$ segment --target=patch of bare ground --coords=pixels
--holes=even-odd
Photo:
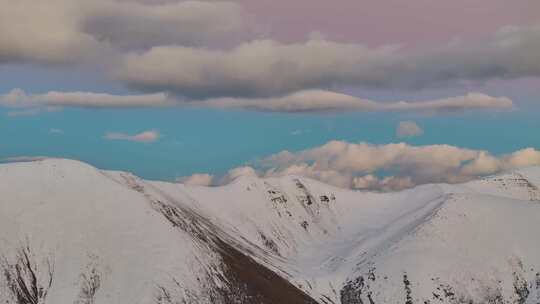
[[[212,293],[218,292],[218,295],[213,295],[213,303],[234,304],[314,304],[318,303],[301,290],[279,275],[261,264],[237,248],[238,245],[224,239],[225,233],[195,211],[188,208],[161,192],[164,199],[157,199],[147,196],[154,209],[162,214],[174,227],[190,234],[194,239],[212,248],[220,255],[222,271],[227,288],[215,287],[210,287]],[[246,248],[246,253],[250,251]],[[164,301],[158,303],[168,303]]]
[[[0,263],[1,269],[6,286],[9,293],[9,297],[6,301],[6,303],[29,304],[42,304],[46,303],[46,299],[53,282],[54,264],[51,258],[46,258],[41,261],[37,259],[32,249],[28,240],[17,249],[15,257],[11,259],[4,255]]]
[[[258,263],[221,239],[217,239],[216,244],[221,255],[225,267],[224,271],[231,284],[237,285],[233,289],[242,290],[250,301],[245,303],[278,304],[286,303],[293,304],[316,304],[317,302],[312,299],[306,294],[286,280],[272,271]]]

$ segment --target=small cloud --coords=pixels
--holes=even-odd
[[[37,108],[31,108],[29,109],[19,110],[15,111],[11,111],[7,112],[7,116],[11,117],[28,116],[33,116],[38,114],[41,113],[41,109]]]
[[[413,121],[401,121],[398,126],[396,130],[396,135],[398,138],[413,137],[422,135],[425,131]]]
[[[159,139],[160,135],[157,131],[153,130],[149,130],[151,131],[145,131],[134,135],[130,135],[125,133],[117,132],[109,132],[105,134],[104,139],[111,140],[121,140],[137,142],[145,143],[149,143],[157,141]]]
[[[308,130],[302,130],[298,129],[300,130],[295,130],[290,133],[290,135],[295,136],[297,136],[305,134],[311,132]]]
[[[60,129],[55,128],[51,128],[48,133],[50,134],[59,135],[63,135],[64,133],[64,131]]]

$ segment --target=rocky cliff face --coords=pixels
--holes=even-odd
[[[536,234],[540,216],[540,168],[530,168],[461,185],[428,185],[397,193],[373,193],[344,190],[300,177],[273,179],[239,178],[227,186],[211,188],[142,180],[128,173],[102,171],[77,161],[50,159],[36,162],[0,165],[0,301],[8,303],[246,303],[540,303],[540,243]]]

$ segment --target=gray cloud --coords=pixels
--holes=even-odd
[[[427,50],[406,51],[394,44],[378,48],[369,48],[360,44],[336,43],[316,37],[301,43],[285,44],[269,40],[250,41],[228,50],[205,49],[180,46],[160,46],[143,53],[131,53],[126,56],[116,73],[118,78],[135,88],[143,90],[164,90],[197,99],[209,97],[264,97],[282,95],[297,91],[345,86],[357,86],[383,88],[413,88],[434,87],[470,81],[481,81],[499,78],[516,78],[530,76],[540,76],[540,26],[507,27],[500,30],[490,39],[483,41],[463,42],[455,41],[443,47]]]
[[[121,81],[133,88],[149,92],[170,92],[191,100],[227,97],[259,98],[281,96],[308,90],[336,90],[345,86],[411,89],[442,86],[465,82],[540,76],[540,25],[503,27],[488,39],[480,41],[453,41],[441,47],[421,50],[406,49],[391,44],[373,49],[358,43],[342,43],[330,41],[319,35],[313,35],[305,42],[285,43],[269,40],[251,40],[231,48],[222,46],[235,44],[250,27],[246,23],[246,15],[239,3],[222,1],[68,0],[53,0],[45,1],[19,0],[15,1],[3,1],[0,13],[0,63],[29,63],[59,64],[87,62],[102,63]]]
[[[500,29],[488,40],[471,42],[461,41],[456,41],[438,49],[425,53],[414,54],[408,58],[409,62],[405,72],[412,73],[413,77],[410,85],[416,88],[443,85],[451,83],[467,81],[481,81],[493,79],[509,79],[532,76],[536,77],[540,76],[540,24],[531,26],[508,26]]]
[[[182,1],[167,2],[100,0],[85,1],[81,0],[51,0],[45,1],[20,0],[16,1],[2,1],[0,13],[0,62],[29,62],[49,64],[77,63],[83,60],[100,61],[112,56],[120,49],[146,48],[155,45],[199,45],[218,40],[241,30],[243,17],[242,7],[232,2]]]
[[[374,49],[358,43],[342,43],[330,41],[319,35],[311,35],[307,42],[283,43],[271,40],[251,40],[227,49],[224,45],[236,44],[250,28],[246,23],[247,16],[239,3],[222,1],[72,0],[53,0],[45,1],[20,0],[3,2],[0,12],[0,63],[34,63],[51,64],[86,63],[101,64],[120,81],[133,88],[146,92],[169,92],[189,100],[203,100],[211,98],[273,98],[311,90],[338,90],[344,86],[379,88],[413,89],[435,87],[495,79],[509,79],[540,75],[540,25],[503,27],[488,39],[480,41],[453,41],[441,47],[414,51],[391,44]]]
[[[468,149],[447,145],[412,146],[404,143],[380,145],[373,145],[365,143],[351,143],[340,141],[331,141],[321,146],[298,152],[284,151],[264,159],[259,166],[259,170],[249,167],[243,167],[231,170],[226,176],[220,179],[213,179],[214,184],[224,184],[241,175],[257,175],[261,177],[275,177],[290,175],[295,175],[309,177],[341,187],[358,189],[381,190],[386,191],[403,189],[426,183],[456,183],[465,182],[479,177],[517,168],[535,165],[540,165],[540,151],[531,148],[523,149],[507,155],[494,156],[485,151]]]
[[[193,48],[180,46],[169,46],[155,47],[144,53],[132,53],[127,55],[116,73],[118,77],[132,87],[143,90],[168,90],[197,99],[220,96],[238,97],[273,96],[306,89],[327,87],[333,84],[379,83],[383,78],[381,66],[393,61],[397,48],[391,47],[373,49],[357,44],[342,44],[319,39],[313,39],[304,43],[284,44],[275,41],[265,40],[254,41],[242,44],[230,50],[217,50]]]
[[[173,1],[158,3],[148,1],[144,2],[128,1],[101,1],[101,5],[95,5],[82,22],[81,30],[99,40],[124,49],[142,49],[158,45],[195,45],[202,46],[222,39],[243,30],[244,13],[242,7],[234,2],[182,1]]]
[[[53,64],[72,63],[83,57],[92,56],[103,47],[91,36],[78,30],[78,24],[83,15],[77,10],[75,3],[80,1],[57,0],[43,1],[21,0],[19,1],[2,1],[0,12],[0,63],[11,62],[36,62]]]

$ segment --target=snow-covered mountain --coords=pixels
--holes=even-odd
[[[270,179],[242,177],[225,186],[212,188],[143,180],[128,173],[98,170],[86,164],[69,160],[48,159],[40,161],[0,165],[0,303],[154,303],[158,304],[195,303],[342,303],[540,303],[540,168],[529,168],[460,185],[427,185],[396,193],[372,193],[340,189],[301,177]]]

